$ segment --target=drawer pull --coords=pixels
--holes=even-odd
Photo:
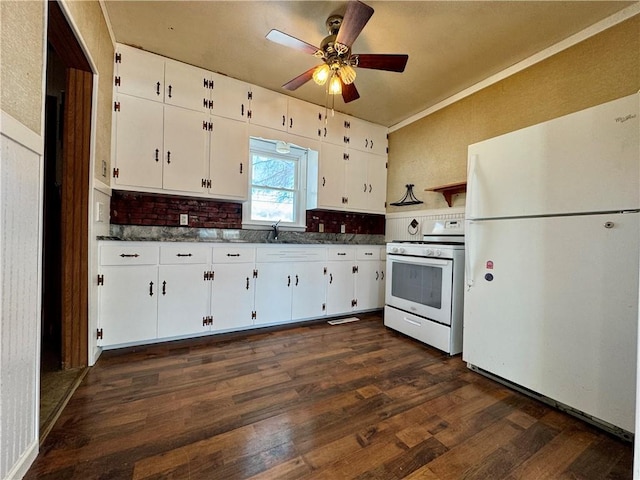
[[[120,256],[123,258],[136,258],[140,256],[140,255],[136,253],[137,254],[126,254],[122,253]]]
[[[374,254],[371,252],[365,252],[364,255],[368,256],[372,256]]]
[[[338,252],[337,255],[340,256],[346,256],[346,253]]]
[[[184,254],[179,253],[175,255],[178,257],[191,257],[192,255],[191,253],[185,254]]]
[[[242,254],[236,253],[237,254],[232,254],[228,253],[227,256],[230,257],[240,257],[241,255]]]

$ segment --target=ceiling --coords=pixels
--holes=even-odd
[[[611,15],[636,2],[604,1],[365,1],[375,12],[353,45],[353,53],[405,53],[410,56],[404,74],[358,68],[355,83],[362,98],[345,105],[340,95],[335,98],[335,110],[384,125],[392,126]],[[329,15],[344,13],[346,1],[121,1],[103,0],[116,41],[137,47],[324,106],[326,99],[325,89],[311,81],[292,92],[282,90],[281,85],[319,63],[313,56],[267,41],[264,35],[275,28],[317,47],[327,34],[325,22]]]

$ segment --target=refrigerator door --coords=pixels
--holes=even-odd
[[[623,98],[484,141],[469,146],[466,216],[471,219],[546,215],[564,213],[617,211],[636,209],[639,205],[638,188],[640,143],[639,138],[638,94]]]
[[[634,430],[636,337],[638,313],[639,213],[543,218],[473,221],[467,223],[467,287],[464,304],[463,360],[482,369],[630,432]]]

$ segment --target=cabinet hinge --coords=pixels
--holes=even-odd
[[[214,89],[214,80],[209,80],[208,84],[208,88],[210,89]]]
[[[253,271],[253,278],[258,278],[258,271],[259,270],[255,269]]]
[[[342,197],[342,204],[348,204],[348,197]]]
[[[353,299],[351,302],[351,306],[354,307],[358,306],[357,305],[357,299]]]
[[[388,146],[387,148],[386,146],[386,152],[388,155],[389,150]]]
[[[202,128],[207,131],[213,131],[213,123],[211,122],[203,121]]]
[[[250,100],[252,99],[252,92],[248,92],[247,98]]]
[[[349,144],[350,142],[350,137],[344,136],[343,139],[344,143]]]
[[[104,275],[100,274],[98,274],[97,277],[97,285],[99,286],[103,286],[104,284]]]
[[[358,273],[358,266],[353,266],[352,268],[352,272],[353,274]]]
[[[119,178],[119,168],[114,168],[113,171],[113,178]]]
[[[324,275],[328,274],[327,273],[327,267],[324,267],[323,272]]]
[[[385,200],[384,204],[384,207],[387,208],[387,202]]]
[[[343,160],[348,161],[350,159],[349,154],[350,153],[343,153]]]
[[[322,112],[319,112],[318,115],[319,122],[320,121],[322,120]]]
[[[213,107],[213,101],[205,98],[203,98],[203,107],[205,108],[212,109]],[[203,122],[203,124],[205,123],[207,122]]]
[[[388,162],[385,162],[385,169],[388,169]]]
[[[252,311],[251,315],[251,319],[256,319],[257,317],[257,313],[256,311]]]
[[[120,102],[114,102],[114,111],[115,111],[119,112],[120,110]]]
[[[251,110],[247,110],[247,118],[250,118],[248,119],[252,118],[252,112]]]
[[[115,86],[120,86],[121,84],[121,77],[119,76],[115,76],[114,78],[114,82]]]
[[[320,128],[317,130],[318,136],[318,137],[322,137],[322,130]]]
[[[205,326],[209,326],[213,325],[213,317],[211,316],[207,316],[203,317],[202,325]]]
[[[350,122],[348,121],[344,121],[344,128],[350,129],[348,128],[350,128]]]
[[[211,179],[201,179],[201,187],[204,188],[211,188],[212,184],[212,183]]]
[[[206,281],[213,281],[215,276],[215,275],[214,271],[205,271],[203,276],[203,280]]]
[[[121,63],[122,57],[121,53],[116,53],[115,56],[115,63]]]
[[[96,338],[99,340],[103,339],[103,330],[102,328],[98,328],[96,332]]]
[[[326,311],[326,305],[324,302],[322,305],[322,311]]]

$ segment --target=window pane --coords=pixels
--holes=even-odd
[[[251,220],[294,222],[294,203],[295,193],[290,191],[275,190],[264,188],[252,187],[251,214]]]
[[[276,188],[295,189],[296,167],[296,162],[288,160],[267,157],[254,154],[253,159],[252,184],[258,186],[263,186]]]

